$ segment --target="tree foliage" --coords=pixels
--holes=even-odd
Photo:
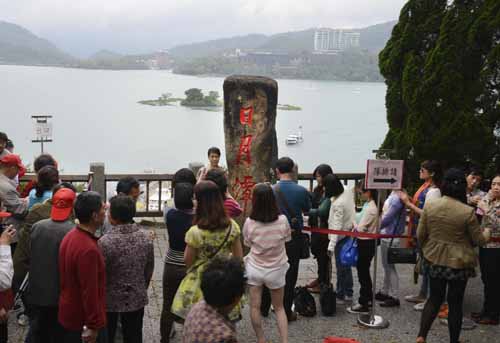
[[[221,102],[217,99],[220,97],[218,91],[210,91],[208,96],[204,96],[204,95],[201,89],[196,88],[192,88],[185,91],[186,99],[182,100],[181,103],[182,106],[193,107],[217,107],[221,106]]]
[[[498,168],[500,161],[499,140],[493,132],[499,125],[499,92],[500,76],[499,47],[500,39],[499,10],[500,2],[496,0],[409,0],[403,8],[390,40],[380,55],[379,67],[388,87],[386,97],[387,117],[389,129],[381,148],[394,150],[390,157],[407,159],[411,176],[415,177],[418,164],[425,159],[435,159],[443,161],[446,166],[458,166],[471,163],[490,169]]]

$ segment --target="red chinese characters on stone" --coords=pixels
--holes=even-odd
[[[245,135],[247,136],[242,136],[241,139],[238,153],[236,161],[236,165],[240,165],[242,161],[245,161],[249,166],[251,163],[251,145],[253,136],[251,135]]]
[[[256,183],[254,181],[252,176],[244,176],[242,181],[237,177],[234,184],[232,188],[232,192],[236,200],[239,200],[243,202],[243,206],[245,213],[246,211],[248,201],[251,201],[252,197],[252,190]]]
[[[249,107],[245,108],[242,107],[240,110],[240,122],[242,125],[246,125],[251,126],[252,124],[252,119],[254,110],[253,107]]]

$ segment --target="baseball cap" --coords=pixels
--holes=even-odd
[[[24,175],[26,171],[25,167],[22,163],[20,156],[15,154],[9,154],[4,156],[4,157],[0,159],[0,164],[8,166],[17,166],[19,169],[19,175]]]
[[[7,218],[11,216],[11,213],[5,212],[0,212],[0,219]]]
[[[62,188],[55,193],[52,198],[51,219],[55,221],[64,221],[68,219],[71,214],[73,210],[73,206],[76,198],[76,193],[68,188]]]

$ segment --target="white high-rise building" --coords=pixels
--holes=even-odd
[[[316,52],[339,51],[345,50],[350,48],[359,47],[360,43],[360,33],[351,30],[337,29],[322,28],[315,31],[314,40],[314,49]]]

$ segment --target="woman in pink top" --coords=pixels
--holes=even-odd
[[[269,184],[259,183],[253,188],[252,205],[252,211],[243,228],[244,244],[250,248],[250,252],[245,258],[245,263],[249,288],[251,312],[251,321],[259,343],[266,343],[262,327],[260,310],[263,286],[267,287],[270,291],[272,304],[275,311],[282,343],[288,342],[287,317],[283,305],[285,278],[289,266],[284,243],[291,240],[291,230],[287,218],[280,214],[273,190]]]

